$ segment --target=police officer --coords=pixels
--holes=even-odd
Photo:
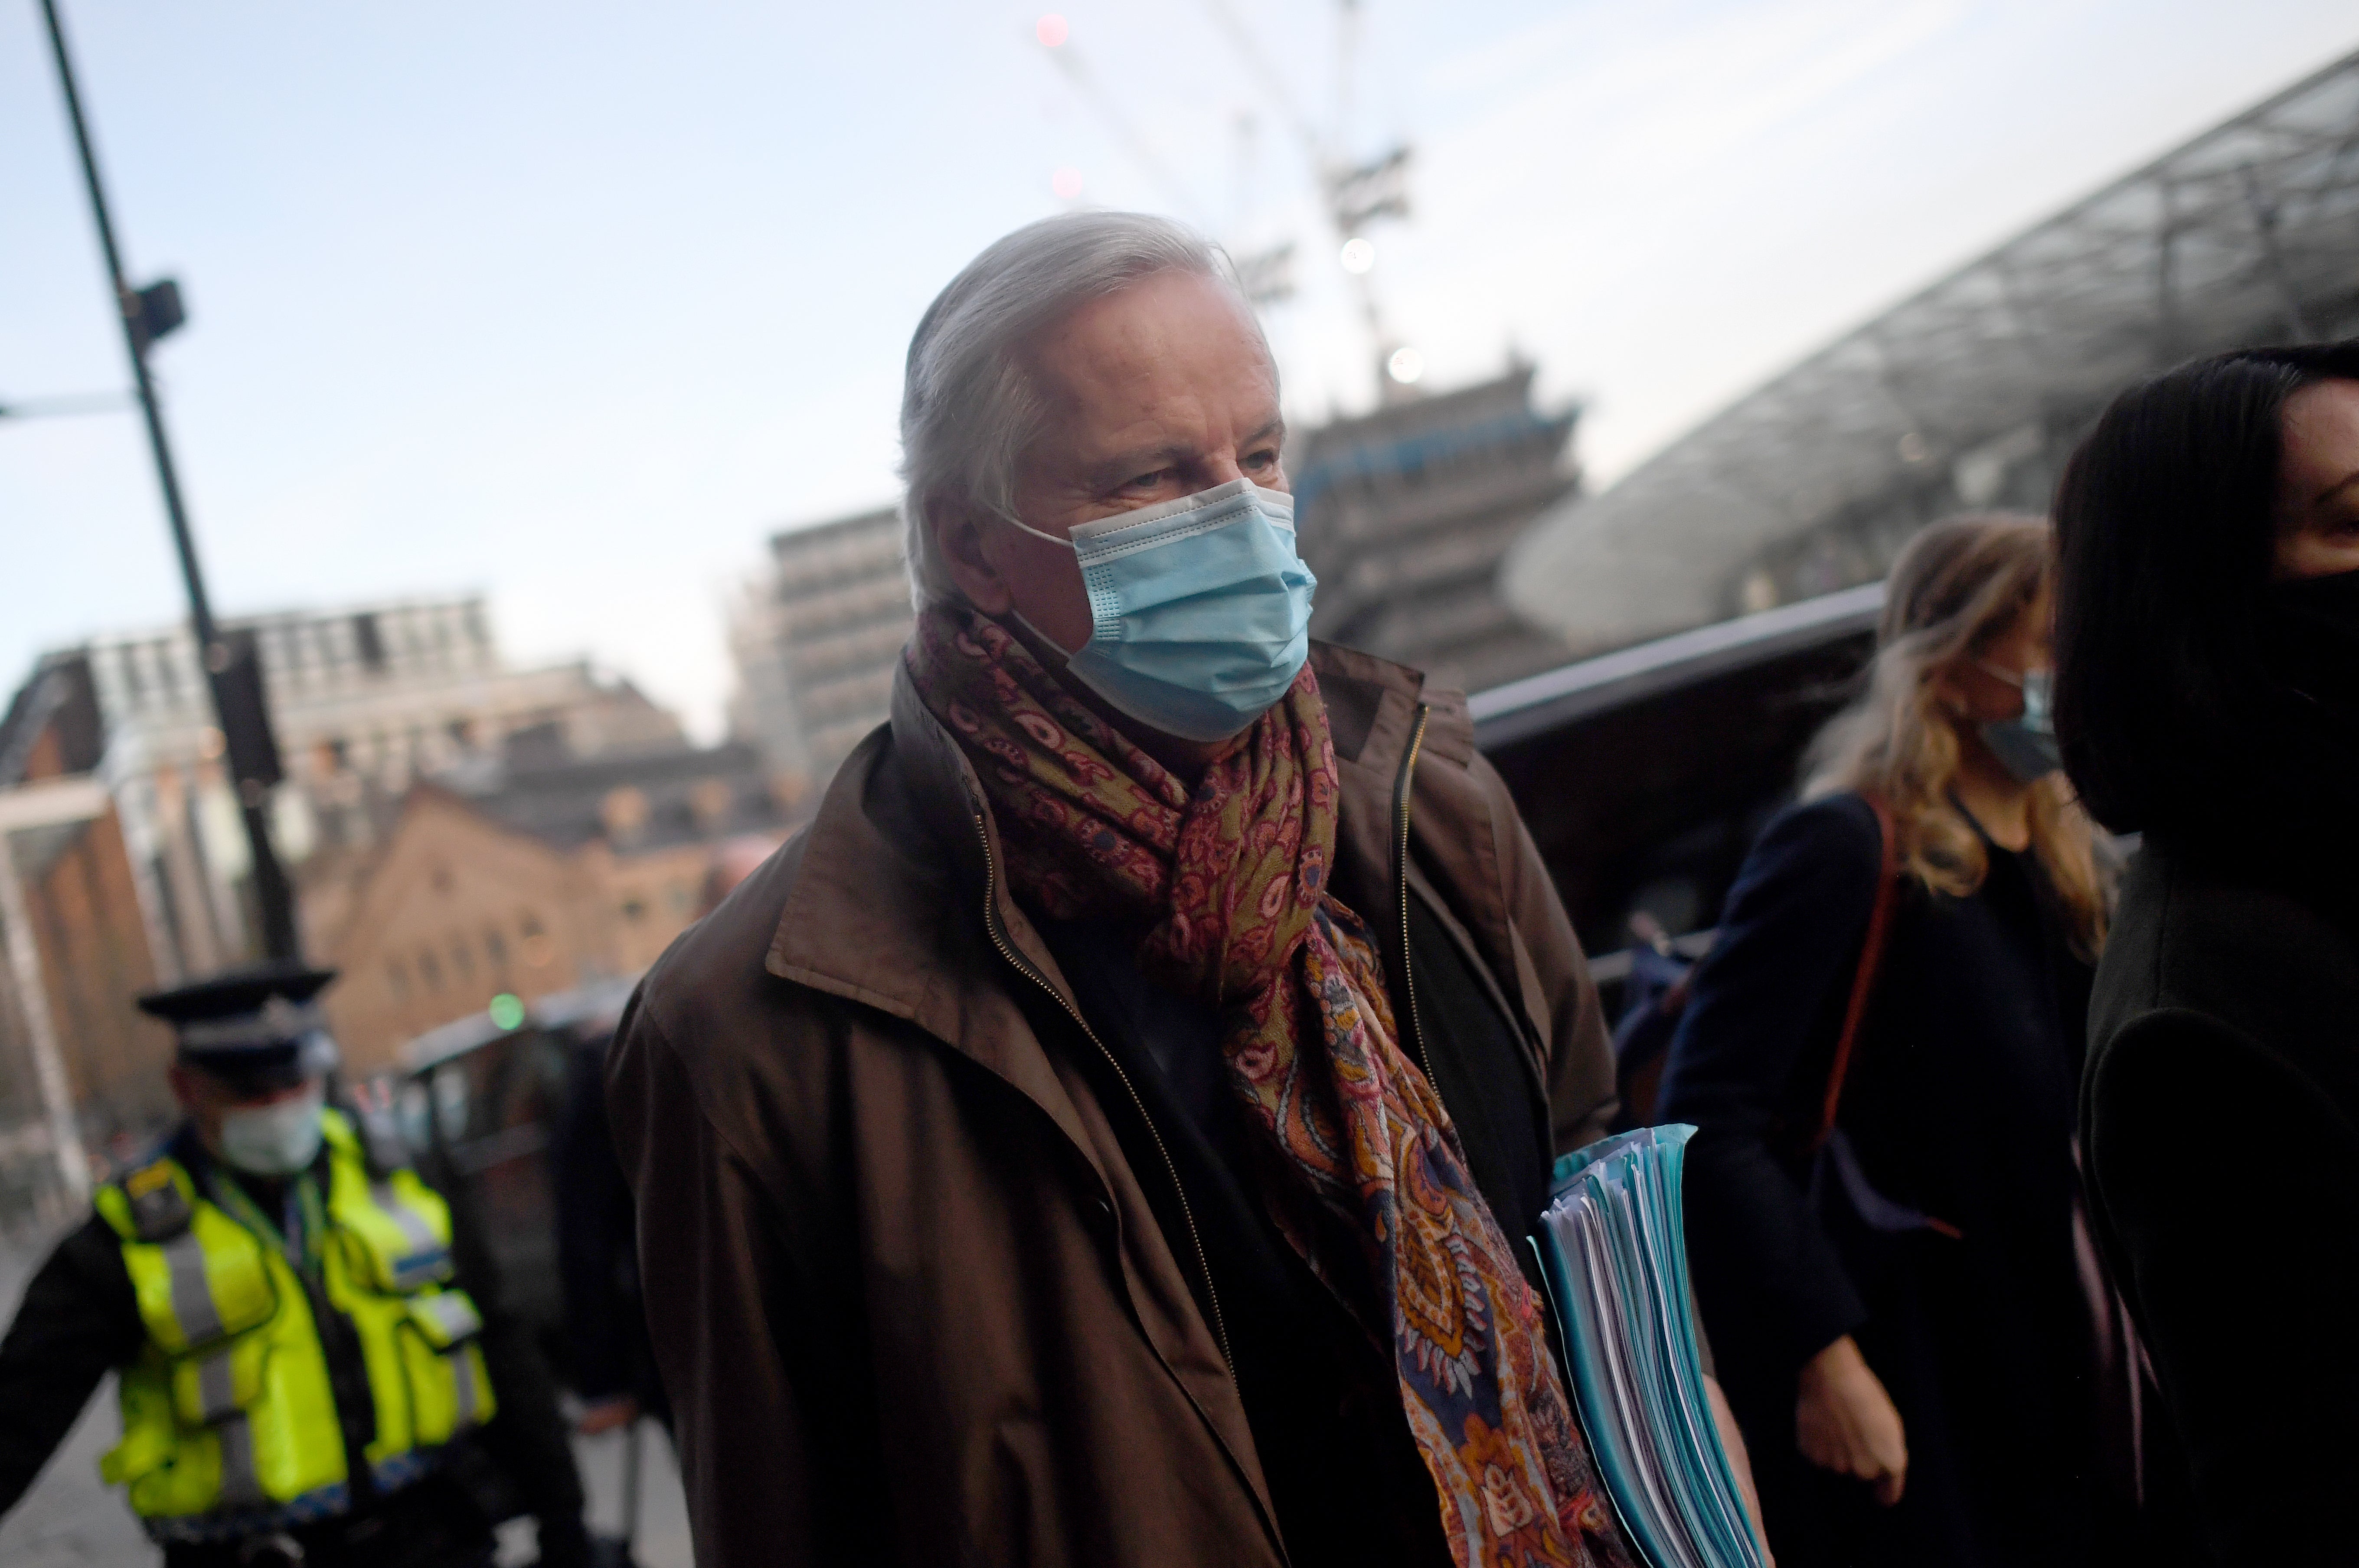
[[[384,1117],[360,1122],[323,1103],[335,1050],[315,999],[333,973],[274,964],[143,997],[139,1006],[177,1027],[179,1045],[170,1081],[188,1117],[158,1154],[96,1192],[93,1218],[64,1240],[32,1281],[0,1351],[0,1514],[14,1506],[71,1427],[106,1369],[117,1371],[124,1438],[102,1462],[173,1568],[307,1563],[326,1568],[476,1568],[493,1562],[492,1521],[502,1488],[538,1518],[542,1563],[556,1568],[589,1561],[581,1487],[548,1375],[521,1325],[500,1313],[478,1236],[409,1165]]]

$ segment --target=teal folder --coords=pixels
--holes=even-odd
[[[1680,1168],[1692,1127],[1676,1125],[1637,1130],[1602,1140],[1557,1161],[1549,1203],[1533,1238],[1563,1347],[1568,1385],[1603,1486],[1631,1541],[1652,1568],[1761,1568],[1764,1561],[1705,1396],[1681,1225]]]

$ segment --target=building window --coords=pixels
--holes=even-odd
[[[451,952],[454,973],[462,982],[473,978],[474,964],[473,950],[463,935],[456,935],[451,941]]]
[[[636,922],[645,918],[647,911],[647,907],[644,901],[636,895],[625,899],[621,907],[624,918]]]
[[[386,665],[386,650],[377,616],[374,613],[364,612],[352,615],[351,622],[355,648],[362,666],[372,671],[383,671]]]
[[[556,958],[556,943],[545,931],[541,921],[536,912],[527,909],[520,918],[519,926],[522,936],[518,954],[526,965],[537,969],[544,967]]]
[[[486,927],[484,941],[488,963],[495,971],[504,968],[506,963],[506,946],[505,937],[496,927]]]
[[[430,949],[422,949],[418,955],[418,968],[428,990],[439,990],[441,985],[441,968],[439,959]]]
[[[390,958],[386,963],[386,974],[388,989],[394,999],[398,1002],[407,998],[409,989],[409,983],[406,968],[398,958]]]

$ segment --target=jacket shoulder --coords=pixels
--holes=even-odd
[[[807,824],[744,880],[720,905],[677,937],[641,980],[616,1038],[620,1051],[657,1034],[680,1047],[693,1046],[690,1066],[700,1071],[717,1069],[770,1030],[748,1026],[787,1023],[821,999],[808,988],[770,974],[765,965],[785,908],[810,847],[812,830]]]
[[[1844,791],[1790,805],[1771,819],[1752,845],[1729,896],[1726,918],[1741,918],[1767,901],[1780,907],[1795,899],[1822,914],[1832,927],[1852,931],[1854,920],[1864,920],[1883,869],[1883,833],[1873,808],[1859,794]]]
[[[720,1138],[745,1155],[772,1146],[779,1137],[812,1134],[854,1046],[892,1033],[941,989],[951,921],[943,859],[910,816],[886,732],[879,730],[842,764],[818,814],[701,920],[675,940],[641,982],[622,1021],[607,1071],[609,1111],[618,1111],[624,1094],[690,1099]]]
[[[1765,828],[1756,844],[1756,853],[1805,854],[1832,860],[1846,870],[1854,870],[1872,881],[1882,866],[1883,831],[1873,807],[1857,791],[1844,790],[1792,804],[1777,813]]]
[[[119,1328],[126,1349],[115,1359],[126,1362],[145,1337],[124,1248],[126,1242],[103,1215],[95,1212],[60,1240],[27,1284],[19,1313],[33,1313],[55,1324],[70,1325],[88,1316]]]
[[[2292,893],[2201,873],[2176,861],[2168,852],[2150,845],[2136,855],[2125,877],[2092,998],[2092,1083],[2115,1051],[2158,1032],[2143,1025],[2166,1018],[2205,1026],[2220,1038],[2241,1040],[2294,1059],[2310,1058],[2338,1076],[2350,1018],[2359,1015],[2359,932]]]

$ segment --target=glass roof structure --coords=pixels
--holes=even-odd
[[[2112,395],[2130,381],[2189,356],[2250,343],[2325,338],[2359,332],[2359,54],[2335,63],[1972,261],[1724,408],[1598,495],[1578,498],[1541,518],[1506,561],[1501,581],[1517,611],[1591,653],[1881,578],[1898,545],[1923,522],[1961,508],[2007,506],[2043,511],[2060,461]]]

